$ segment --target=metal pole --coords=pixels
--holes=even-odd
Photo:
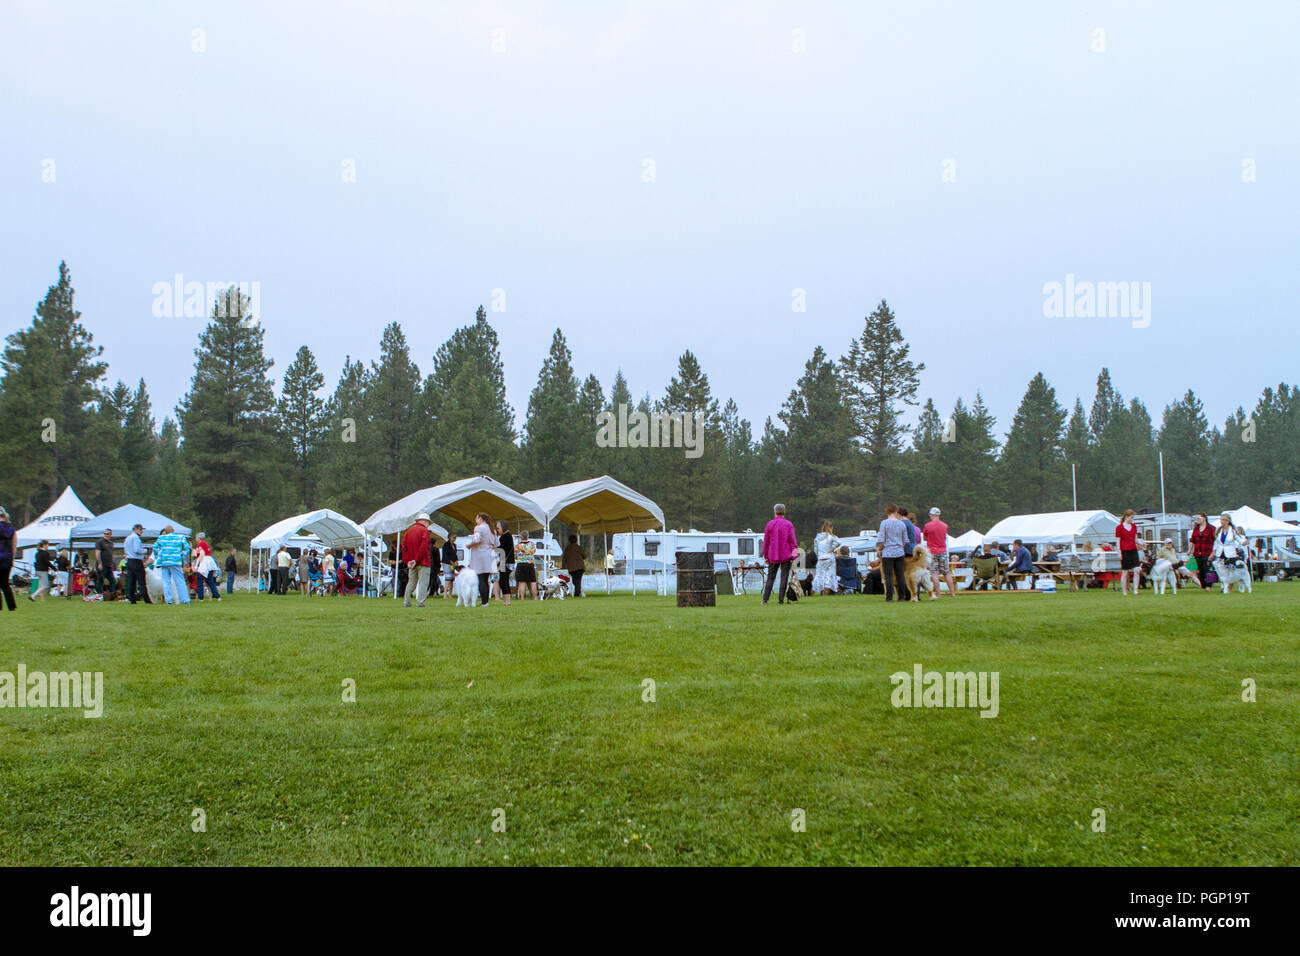
[[[634,524],[633,520],[629,517],[630,533],[630,543],[631,547],[630,552],[632,583],[632,591],[634,597],[637,593],[636,586],[636,570],[635,537]]]
[[[397,574],[398,570],[398,564],[400,561],[400,552],[401,530],[399,528],[396,539],[396,551],[394,561],[393,588],[394,590],[394,600],[398,599],[397,591],[398,589],[397,584],[398,578]]]
[[[1074,512],[1078,510],[1077,497],[1077,488],[1076,467],[1074,463],[1071,464],[1072,476],[1072,486],[1073,508]]]
[[[1163,467],[1163,452],[1159,451],[1160,482],[1161,490],[1161,502],[1162,506],[1161,511],[1162,515],[1166,514],[1165,487]]]

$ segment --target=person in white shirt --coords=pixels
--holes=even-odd
[[[215,601],[220,602],[217,577],[219,569],[217,563],[209,552],[199,552],[199,557],[195,565],[196,583],[196,597],[198,601],[204,601],[203,590],[205,581]]]
[[[1220,526],[1215,535],[1212,558],[1221,559],[1230,564],[1240,561],[1245,561],[1248,557],[1248,544],[1246,538],[1232,523],[1231,516],[1225,513],[1221,517]]]
[[[843,543],[834,535],[832,521],[825,520],[820,532],[814,539],[814,552],[817,558],[816,571],[812,583],[812,590],[827,595],[836,593],[840,587],[836,570],[835,555]]]

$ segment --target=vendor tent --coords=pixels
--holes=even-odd
[[[1300,527],[1281,521],[1243,504],[1243,507],[1209,516],[1211,524],[1217,527],[1219,514],[1227,513],[1235,526],[1239,528],[1250,538],[1287,537],[1300,537]]]
[[[432,515],[439,511],[472,529],[477,512],[485,512],[494,519],[503,518],[515,525],[532,522],[539,526],[545,523],[545,514],[534,501],[487,476],[477,476],[416,491],[377,511],[363,522],[364,531],[371,534],[396,534],[411,526],[420,512]]]
[[[985,537],[977,531],[973,529],[955,538],[949,537],[948,551],[971,551],[981,546]]]
[[[535,502],[544,513],[546,525],[559,520],[580,534],[599,534],[609,532],[640,531],[664,528],[664,514],[656,503],[608,475],[527,492],[525,496]]]
[[[251,545],[252,550],[265,549],[276,550],[283,544],[289,544],[292,538],[314,538],[317,546],[332,549],[361,548],[365,535],[362,527],[345,516],[328,509],[319,510],[283,519],[270,526],[252,540]],[[431,523],[430,533],[444,541],[447,535],[446,530]]]
[[[1120,519],[1106,510],[1045,513],[1011,516],[1000,521],[982,536],[984,542],[1009,543],[1018,538],[1026,544],[1057,544],[1073,546],[1080,543],[1113,542]]]
[[[663,512],[656,503],[608,475],[527,492],[525,496],[537,503],[545,515],[544,528],[548,529],[552,521],[561,521],[579,534],[603,534],[609,532],[630,532],[663,529],[665,524]],[[633,593],[636,594],[635,551],[633,547],[632,574]],[[611,581],[606,574],[607,590]]]
[[[71,486],[67,486],[55,502],[38,518],[15,533],[14,546],[16,550],[34,547],[47,538],[54,545],[67,546],[71,529],[94,518],[94,514],[81,501]]]
[[[70,547],[89,546],[99,539],[105,529],[111,529],[119,546],[132,531],[134,524],[143,524],[142,538],[146,540],[156,539],[161,533],[163,526],[172,525],[177,533],[189,536],[192,530],[167,517],[132,504],[127,504],[76,526],[69,533]]]

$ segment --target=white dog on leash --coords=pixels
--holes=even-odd
[[[568,593],[571,578],[564,572],[557,572],[546,579],[543,585],[542,599],[558,598],[563,600]]]
[[[1251,576],[1248,567],[1243,560],[1240,566],[1235,566],[1221,557],[1215,560],[1213,565],[1224,595],[1230,592],[1232,584],[1237,584],[1239,592],[1252,593]],[[1236,561],[1242,561],[1239,557]]]
[[[478,597],[478,583],[477,574],[467,567],[459,572],[453,581],[453,590],[456,596],[456,607],[463,606],[474,607]]]
[[[1178,581],[1177,574],[1174,569],[1174,561],[1177,556],[1167,542],[1160,550],[1149,575],[1152,586],[1153,594],[1165,595],[1166,586],[1172,586],[1175,597],[1178,590]]]

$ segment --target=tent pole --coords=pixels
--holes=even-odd
[[[602,561],[606,561],[609,553],[608,548],[608,535],[606,531],[602,531],[603,552]],[[605,589],[608,596],[611,592],[611,575],[607,573],[605,577]]]
[[[636,570],[635,539],[634,523],[630,517],[629,519],[630,530],[631,558],[632,592],[634,597],[637,593]]]
[[[400,552],[401,530],[400,528],[396,537],[396,551],[394,561],[394,574],[393,578],[394,600],[398,599],[397,592],[398,588],[397,584],[398,580],[398,564],[400,561]]]

